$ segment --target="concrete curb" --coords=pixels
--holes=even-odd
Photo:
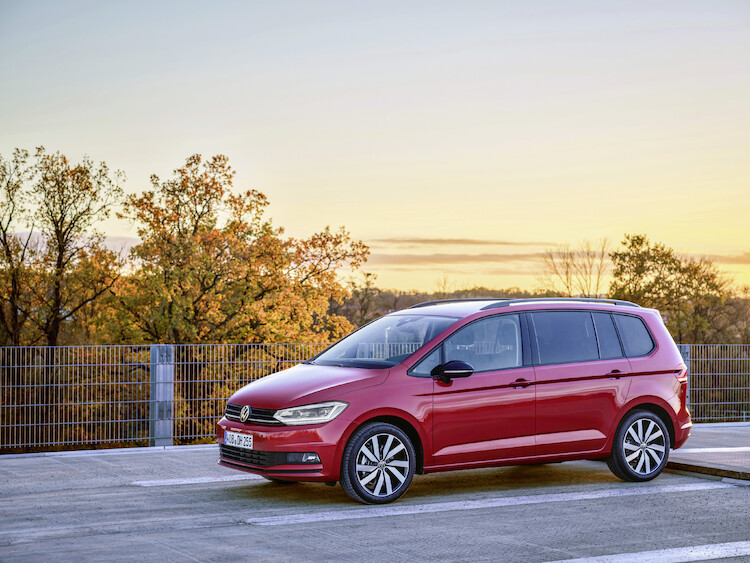
[[[741,421],[737,422],[728,422],[706,423],[694,423],[693,427],[702,429],[719,428],[746,427],[750,427],[750,421]]]
[[[738,469],[717,464],[703,463],[699,465],[691,463],[673,461],[669,461],[666,466],[667,469],[710,475],[718,477],[742,480],[750,480],[750,471]]]

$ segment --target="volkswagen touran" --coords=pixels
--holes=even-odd
[[[272,482],[311,481],[340,484],[351,497],[365,503],[388,503],[404,494],[416,473],[585,459],[605,459],[613,474],[626,481],[647,481],[661,474],[671,449],[683,446],[693,425],[686,404],[687,368],[659,313],[621,300],[561,299],[453,300],[425,303],[384,316],[357,330],[308,361],[250,383],[232,395],[217,426],[221,465],[261,475]]]

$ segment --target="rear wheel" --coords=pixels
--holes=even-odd
[[[343,454],[340,482],[343,488],[354,499],[367,504],[384,504],[397,499],[405,492],[411,482],[415,471],[416,457],[414,447],[406,434],[398,427],[385,423],[370,423],[357,430],[349,440]]]
[[[607,461],[610,470],[621,479],[635,482],[651,480],[660,474],[666,465],[671,445],[669,434],[666,426],[662,419],[650,411],[640,410],[627,415],[621,422],[615,435],[611,454]]]

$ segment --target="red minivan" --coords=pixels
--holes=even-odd
[[[659,313],[628,302],[602,299],[546,298],[542,299],[456,300],[423,303],[370,322],[305,363],[250,383],[232,395],[217,428],[221,465],[258,474],[274,482],[302,481],[339,482],[351,497],[365,503],[388,503],[405,493],[415,473],[581,459],[606,459],[614,475],[630,482],[654,479],[666,465],[670,449],[683,446],[693,425],[686,405],[687,385],[686,366]]]

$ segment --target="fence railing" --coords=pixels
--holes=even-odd
[[[221,417],[227,398],[244,384],[303,361],[323,350],[328,344],[307,344],[165,345],[137,346],[25,347],[0,347],[0,453],[62,449],[183,444],[204,441],[213,435],[215,422]]]
[[[227,398],[242,385],[305,360],[323,350],[328,344],[308,344],[166,345],[133,346],[25,347],[0,347],[0,453],[84,448],[184,444],[212,440],[215,422],[221,417]],[[750,420],[750,345],[681,345],[680,349],[689,367],[689,404],[694,421],[701,422]]]

